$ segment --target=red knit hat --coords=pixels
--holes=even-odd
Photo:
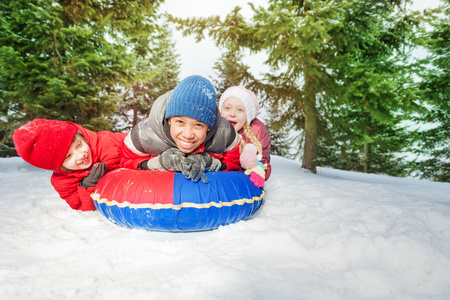
[[[20,127],[13,133],[13,139],[17,153],[27,162],[37,167],[49,170],[58,171],[61,167],[75,135],[78,129],[75,125],[69,122],[40,119],[36,119],[31,122]]]

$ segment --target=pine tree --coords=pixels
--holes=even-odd
[[[112,117],[116,130],[121,131],[128,131],[138,123],[147,117],[154,102],[158,97],[174,88],[178,83],[179,70],[178,55],[174,52],[175,46],[172,40],[171,32],[163,27],[161,33],[157,38],[152,55],[146,61],[142,61],[142,64],[149,63],[156,72],[155,76],[151,79],[146,81],[140,81],[130,88],[126,90],[123,96],[123,100],[118,104],[118,113]]]
[[[232,86],[240,85],[252,90],[253,91],[252,87],[255,83],[255,79],[249,71],[250,67],[242,63],[243,54],[240,51],[231,50],[224,52],[218,60],[214,65],[218,79],[211,79],[214,85],[217,92],[217,98],[220,98],[221,94],[228,88]]]
[[[388,4],[372,6],[370,2],[354,2],[350,13],[345,15],[347,25],[343,29],[344,33],[349,39],[341,48],[337,62],[342,67],[336,68],[340,81],[339,86],[342,91],[341,95],[331,109],[324,115],[332,119],[334,142],[340,142],[342,147],[360,149],[360,163],[364,172],[380,172],[402,176],[409,174],[409,164],[396,154],[406,149],[412,141],[407,138],[407,131],[402,125],[402,121],[410,118],[410,114],[421,110],[418,100],[420,94],[414,87],[415,62],[412,58],[411,50],[414,46],[412,38],[416,29],[420,25],[421,19],[417,12],[410,12]],[[362,34],[367,31],[373,34]]]
[[[429,124],[422,126],[428,129],[417,131],[416,133],[418,141],[416,152],[422,156],[429,157],[418,161],[418,167],[421,178],[434,180],[437,181],[450,182],[450,0],[444,0],[441,8],[433,11],[426,12],[430,24],[432,29],[424,34],[422,45],[426,47],[430,54],[424,62],[431,63],[423,72],[423,76],[418,88],[424,91],[423,100],[427,105],[427,109],[424,113],[417,116],[416,120],[421,124]]]
[[[272,74],[268,74],[273,90],[284,91],[284,96],[277,95],[274,99],[283,103],[279,107],[285,109],[280,115],[285,123],[291,125],[293,129],[302,130],[303,158],[302,167],[316,173],[318,140],[323,137],[335,139],[329,130],[335,127],[343,127],[347,122],[345,113],[341,120],[328,114],[336,112],[346,102],[350,110],[359,110],[363,112],[358,118],[370,115],[370,122],[364,122],[362,132],[369,133],[368,129],[372,122],[395,125],[398,118],[394,114],[404,110],[407,111],[414,107],[414,98],[408,85],[408,77],[395,54],[406,42],[416,19],[405,13],[397,23],[398,12],[402,12],[401,6],[405,1],[381,1],[369,0],[325,1],[319,0],[303,1],[271,0],[267,8],[252,6],[254,15],[250,22],[245,21],[237,8],[222,21],[217,17],[184,20],[172,18],[185,33],[195,35],[199,39],[203,38],[205,30],[215,41],[218,46],[228,48],[246,48],[253,52],[265,51],[268,55],[267,63],[271,68]],[[390,59],[383,64],[398,64],[398,69],[378,69],[385,57]],[[402,75],[402,80],[388,81],[398,75]],[[367,71],[365,64],[374,61]],[[355,137],[356,125],[353,131],[351,138]],[[351,84],[351,89],[346,91],[347,84]]]
[[[150,64],[138,65],[137,58],[145,59],[151,52],[151,41],[157,36],[160,26],[158,22],[158,7],[161,1],[156,0],[120,1],[93,1],[13,0],[0,2],[0,111],[1,115],[0,134],[1,143],[11,145],[11,136],[15,128],[35,118],[61,119],[75,122],[94,130],[113,129],[108,117],[115,113],[124,87],[130,87],[139,80],[147,80],[156,75]]]

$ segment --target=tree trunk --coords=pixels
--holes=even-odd
[[[369,145],[367,141],[365,141],[364,144],[364,173],[368,173],[369,171]]]
[[[302,168],[308,169],[315,174],[317,173],[316,166],[317,149],[318,129],[316,103],[315,94],[311,93],[306,93],[304,108],[305,118],[305,140],[304,151],[303,155]]]

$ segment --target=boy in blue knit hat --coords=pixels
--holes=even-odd
[[[181,81],[175,89],[159,97],[154,103],[148,118],[134,127],[124,140],[123,155],[127,158],[132,158],[125,167],[143,169],[163,171],[178,171],[183,173],[185,177],[196,182],[201,178],[207,184],[207,179],[204,173],[210,171],[222,171],[241,170],[239,163],[239,150],[240,138],[232,125],[222,117],[216,104],[216,96],[214,88],[210,81],[200,76],[190,76]]]

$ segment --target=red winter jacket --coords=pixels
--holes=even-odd
[[[63,171],[53,172],[51,179],[51,183],[62,199],[66,201],[72,209],[87,211],[96,209],[90,195],[94,191],[95,187],[91,187],[87,188],[80,186],[80,181],[90,173],[91,169],[68,172]],[[121,167],[121,148],[123,140],[128,133],[114,133],[107,131],[102,131],[97,133],[84,128],[78,124],[74,124],[79,130],[91,148],[93,159],[93,164],[98,162],[107,163],[107,170]]]
[[[255,118],[250,125],[251,129],[261,144],[263,152],[262,155],[262,163],[267,167],[265,173],[265,180],[267,181],[271,174],[270,153],[271,139],[267,127],[259,119]],[[243,134],[243,128],[238,132],[243,138],[246,143],[251,143],[250,139]]]

